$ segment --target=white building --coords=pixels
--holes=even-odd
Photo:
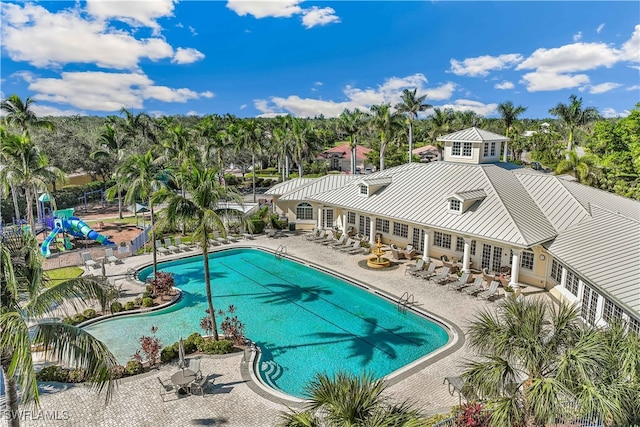
[[[498,162],[506,137],[474,127],[438,138],[445,143],[443,162],[410,163],[365,176],[336,176],[288,181],[275,186],[268,191],[277,206],[298,229],[355,227],[373,243],[376,235],[380,235],[384,243],[411,244],[428,257],[456,257],[462,260],[464,270],[487,268],[497,272],[504,266],[512,267],[511,281],[548,290],[559,300],[579,304],[583,319],[592,324],[601,324],[617,318],[626,321],[640,334],[640,202],[582,185],[566,177],[546,174],[512,164]]]

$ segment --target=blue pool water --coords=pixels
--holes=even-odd
[[[319,372],[333,373],[343,371],[359,374],[366,371],[381,378],[445,345],[449,338],[447,332],[437,324],[410,312],[400,313],[395,304],[328,274],[256,249],[233,249],[210,254],[209,259],[214,307],[219,310],[234,304],[238,318],[246,325],[245,335],[258,344],[262,351],[260,374],[265,382],[290,395],[302,397],[304,385]],[[194,257],[158,264],[158,270],[174,273],[176,284],[185,294],[175,306],[155,312],[112,319],[88,326],[87,330],[107,344],[122,364],[127,362],[139,346],[139,336],[149,335],[152,326],[158,326],[157,334],[163,345],[168,345],[194,332],[204,332],[198,327],[207,307],[202,258]],[[142,281],[153,271],[150,266],[139,273]],[[218,327],[222,320],[218,317]]]

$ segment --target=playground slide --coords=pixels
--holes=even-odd
[[[61,228],[54,228],[48,236],[46,237],[41,246],[41,252],[43,256],[47,257],[47,258],[51,256],[50,245],[51,243],[55,242],[55,237],[56,239],[57,234],[63,231]]]
[[[98,242],[104,245],[115,245],[115,243],[110,241],[107,237],[98,233],[77,217],[70,217],[67,219],[62,219],[62,228],[54,228],[44,241],[41,247],[41,252],[45,257],[49,257],[51,254],[49,247],[54,240],[57,234],[61,232],[65,232],[81,238],[87,238]]]

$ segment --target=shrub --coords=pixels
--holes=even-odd
[[[72,318],[67,316],[68,317],[64,317],[61,322],[64,324],[73,325],[73,320]]]
[[[84,310],[82,314],[86,319],[90,319],[96,317],[97,314],[95,309],[90,308],[88,308]]]
[[[227,354],[233,352],[233,345],[232,341],[225,339],[218,341],[207,339],[208,340],[203,340],[199,348],[199,350],[207,354]]]
[[[68,371],[68,382],[73,383],[77,383],[84,382],[85,378],[85,373],[84,369],[80,368],[76,368]]]
[[[136,297],[134,301],[134,303],[136,306],[140,306],[142,303],[142,299],[144,298],[140,297]]]
[[[156,273],[155,278],[148,280],[147,291],[149,291],[149,287],[151,287],[151,293],[155,292],[156,295],[165,295],[170,292],[171,288],[175,285],[175,281],[172,273],[169,273],[160,271]]]
[[[198,343],[202,341],[204,339],[203,338],[199,333],[195,332],[188,336],[184,341],[184,345],[185,353],[190,354],[188,353],[192,353],[196,351],[198,347]]]
[[[161,350],[160,355],[160,359],[162,363],[168,363],[177,358],[178,357],[178,353],[177,346],[178,348],[178,343],[174,343],[173,345],[165,347]]]
[[[75,325],[81,323],[86,320],[83,314],[79,313],[76,313],[72,318],[73,324]]]
[[[121,365],[118,365],[111,368],[111,379],[119,379],[123,377],[125,373],[125,367]]]
[[[127,310],[133,310],[136,306],[136,305],[133,301],[129,301],[127,302],[126,302],[124,307],[126,311]]]
[[[116,301],[111,304],[110,309],[112,313],[117,313],[122,311],[123,310],[123,306],[122,305],[119,301]]]
[[[125,368],[125,372],[129,375],[136,375],[143,372],[143,366],[141,362],[136,360],[131,360],[126,364]]]
[[[61,367],[56,365],[53,365],[42,368],[36,375],[37,380],[46,382],[50,381],[61,382],[67,382],[68,378],[68,371]]]
[[[153,299],[149,297],[144,297],[142,301],[142,306],[145,307],[151,307],[155,304],[154,303]]]
[[[265,227],[265,224],[263,220],[259,218],[251,218],[250,221],[253,226],[253,233],[255,234],[259,234],[263,232]]]
[[[146,355],[146,359],[149,363],[150,367],[155,365],[161,350],[160,339],[156,337],[157,327],[152,325],[151,330],[152,336],[143,336],[138,339],[140,343],[142,352]],[[133,357],[137,361],[142,362],[142,357],[140,354],[140,350],[138,350]]]

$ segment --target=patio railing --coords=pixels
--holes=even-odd
[[[131,241],[131,255],[135,255],[136,252],[146,244],[149,239],[149,234],[151,227],[147,226],[140,235],[139,235]]]

